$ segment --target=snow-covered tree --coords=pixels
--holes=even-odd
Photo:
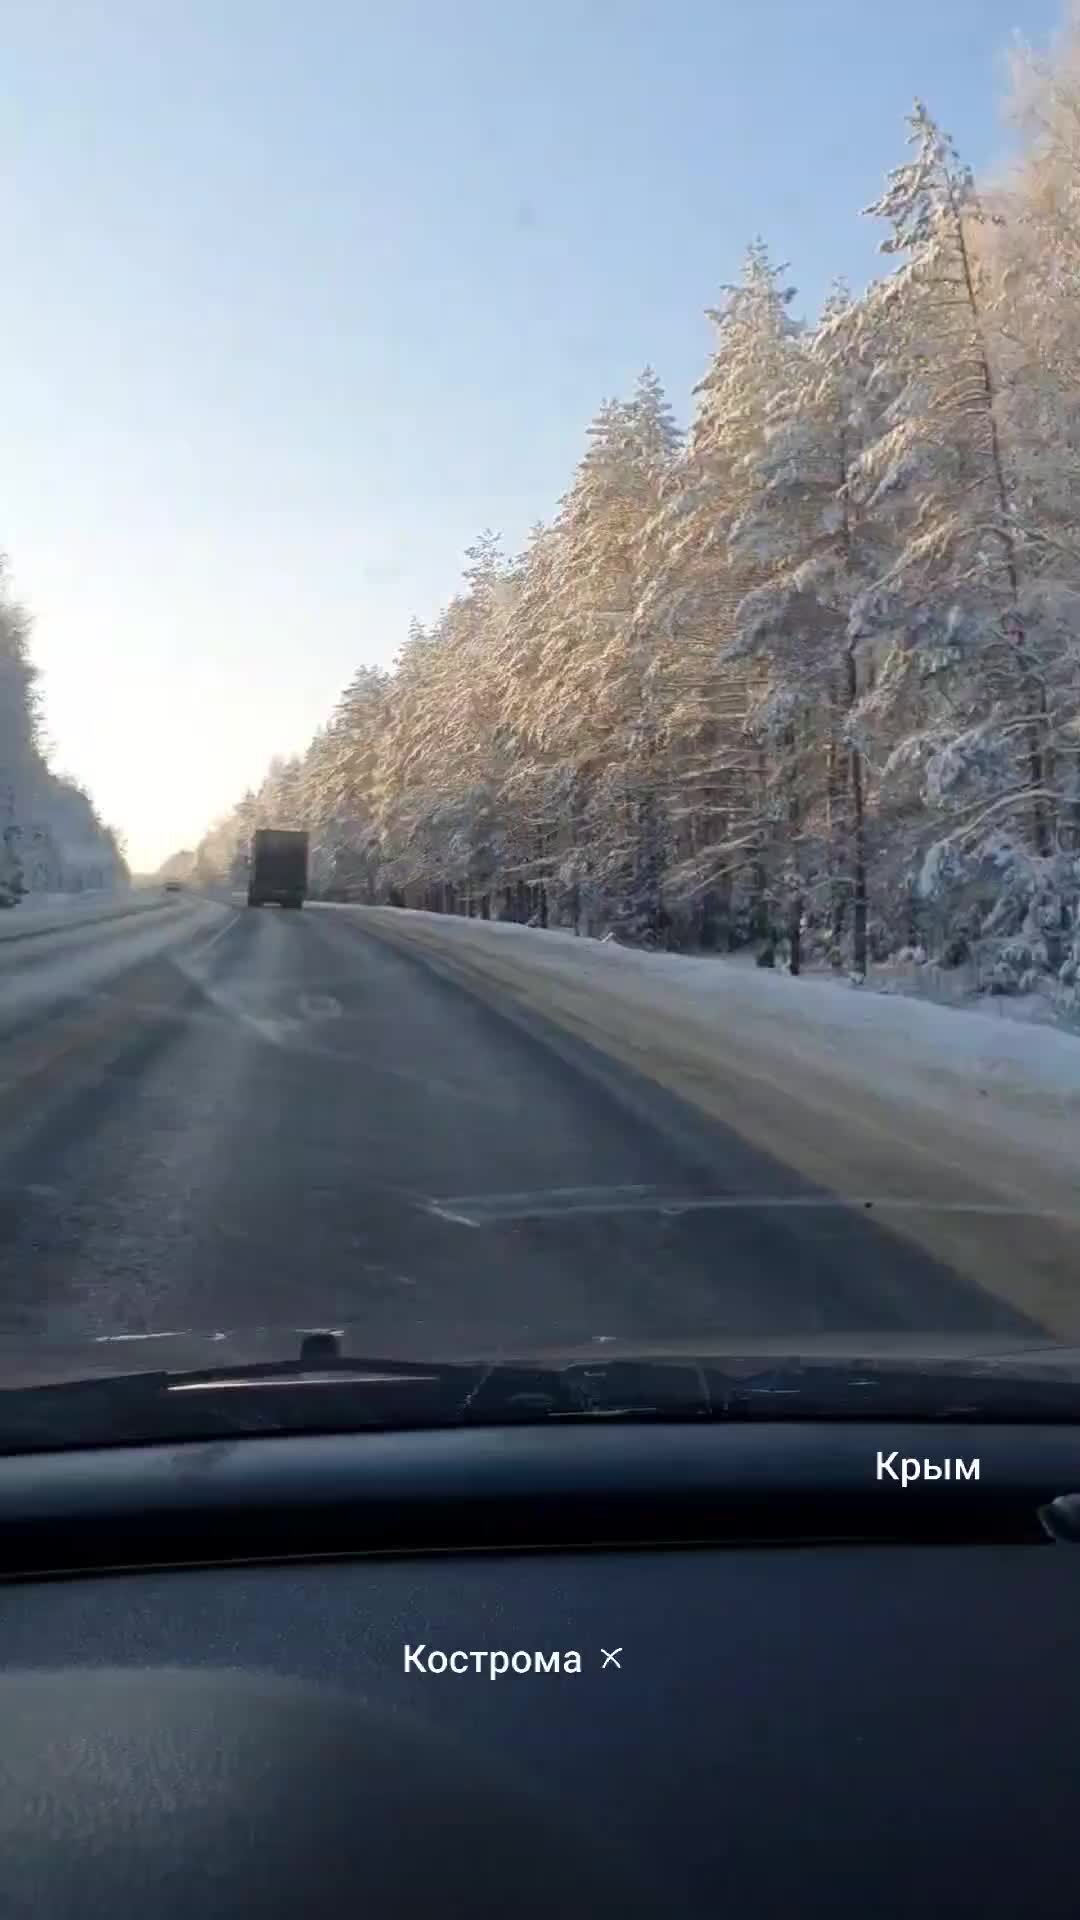
[[[676,819],[682,829],[675,889],[686,896],[723,894],[730,917],[734,892],[743,896],[748,927],[763,935],[769,923],[768,861],[771,843],[767,728],[754,728],[768,691],[767,675],[734,658],[737,608],[763,572],[762,555],[734,547],[729,536],[748,500],[752,463],[764,443],[769,408],[777,392],[789,385],[801,352],[798,327],[788,312],[793,293],[762,242],[749,249],[739,284],[725,288],[722,303],[710,312],[716,338],[709,366],[695,390],[696,409],[684,455],[669,470],[657,513],[646,530],[649,573],[636,610],[636,630],[649,636],[655,701],[664,713]]]
[[[1018,449],[1006,439],[995,351],[992,289],[980,264],[975,236],[987,216],[969,169],[960,163],[952,145],[919,102],[911,118],[914,160],[895,170],[882,197],[868,210],[890,222],[883,250],[906,257],[905,266],[868,301],[869,321],[883,332],[902,380],[887,430],[862,458],[859,477],[861,498],[868,512],[889,509],[898,543],[895,558],[863,596],[863,627],[885,626],[895,634],[915,674],[942,690],[928,705],[923,741],[931,781],[948,771],[939,791],[951,795],[973,833],[992,805],[999,819],[1022,820],[1033,853],[1049,855],[1055,828],[1055,798],[1048,775],[1049,723],[1046,652],[1029,597],[1016,509]],[[992,761],[1001,770],[996,792],[988,795],[979,778]],[[975,794],[964,801],[969,764]]]
[[[87,792],[74,781],[55,774],[50,768],[44,739],[37,671],[30,652],[31,619],[12,593],[6,561],[0,556],[0,904],[13,905],[25,892],[80,890],[119,884],[127,880],[127,867],[117,836],[102,823]]]
[[[984,195],[923,106],[911,116],[912,154],[868,211],[886,223],[889,273],[856,298],[839,289],[812,332],[795,322],[787,274],[757,241],[711,315],[715,338],[684,440],[651,367],[628,397],[603,403],[557,512],[512,560],[488,530],[466,552],[460,586],[435,620],[412,626],[390,674],[361,669],[303,756],[271,767],[263,786],[210,835],[199,856],[218,861],[266,812],[311,828],[317,884],[373,898],[705,947],[756,939],[766,959],[780,940],[793,968],[825,954],[860,978],[874,961],[905,947],[953,962],[967,954],[994,987],[1057,975],[1067,993],[1080,991],[1080,55],[1075,26],[1050,62],[1027,60],[1021,110],[1027,145],[1014,177]]]

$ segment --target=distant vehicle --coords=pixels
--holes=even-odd
[[[183,890],[183,883],[175,879],[169,879],[164,884],[164,891],[176,893]]]
[[[287,908],[301,908],[308,890],[308,865],[309,837],[307,831],[269,828],[257,829],[253,838],[247,898],[248,907],[256,907],[274,901]]]

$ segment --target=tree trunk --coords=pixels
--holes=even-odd
[[[757,850],[750,863],[751,883],[750,931],[753,940],[772,939],[765,840],[767,831],[767,765],[764,750],[759,749],[756,756],[755,778],[757,795],[758,819],[756,830]]]
[[[916,896],[913,890],[908,890],[905,902],[905,944],[913,948],[921,945],[921,932],[919,910]]]
[[[717,948],[719,935],[718,918],[719,899],[715,890],[710,888],[702,895],[698,910],[698,943],[704,951],[713,951]]]
[[[868,957],[867,944],[868,913],[865,827],[861,756],[857,749],[852,750],[853,844],[853,971],[865,977]]]
[[[961,211],[949,186],[949,191],[965,286],[977,343],[999,519],[998,535],[1004,556],[1011,606],[1005,621],[1006,638],[1019,671],[1021,697],[1027,722],[1025,729],[1026,754],[1031,792],[1031,841],[1036,856],[1046,857],[1051,853],[1055,826],[1046,799],[1049,739],[1046,689],[1030,651],[1020,606],[1019,565],[998,426],[996,383],[982,329],[982,322]]]
[[[803,905],[801,894],[796,890],[792,894],[789,904],[788,937],[790,973],[794,976],[800,975],[801,967],[801,925]]]
[[[837,739],[836,710],[839,703],[839,689],[834,689],[830,696],[829,731],[826,759],[826,791],[830,906],[830,944],[835,949],[842,945],[849,895],[847,868],[850,850],[847,844],[848,826],[845,803],[849,782],[850,756],[843,753]]]
[[[784,742],[786,761],[785,776],[787,787],[787,820],[790,865],[787,910],[787,931],[790,973],[797,976],[801,968],[801,925],[803,910],[803,900],[801,874],[800,763],[796,728],[794,724],[785,729]]]
[[[587,817],[592,785],[592,768],[587,764],[576,769],[573,783],[571,805],[571,839],[575,860],[575,870],[579,873],[578,858],[583,855],[587,886],[591,893],[592,864],[588,841]],[[583,895],[580,877],[576,877],[572,885],[571,905],[575,935],[580,935],[583,915]]]
[[[865,808],[862,754],[853,740],[849,745],[848,768],[851,814],[853,925],[852,961],[854,973],[865,976],[867,969],[867,923],[868,919]],[[849,713],[854,709],[857,696],[857,675],[854,651],[849,647],[846,656],[846,687]]]

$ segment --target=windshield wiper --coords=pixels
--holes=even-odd
[[[302,1339],[299,1352],[295,1358],[179,1372],[168,1372],[158,1377],[166,1379],[169,1392],[194,1392],[211,1389],[245,1388],[268,1384],[301,1381],[309,1385],[332,1384],[348,1379],[375,1385],[398,1381],[433,1382],[464,1380],[479,1368],[455,1362],[426,1363],[400,1359],[353,1357],[342,1353],[340,1334],[330,1330],[309,1332]]]
[[[219,1437],[319,1429],[342,1430],[453,1423],[470,1390],[489,1369],[483,1365],[343,1355],[337,1333],[308,1333],[294,1358],[172,1371],[158,1369],[85,1376],[0,1391],[0,1452]]]
[[[488,1424],[669,1420],[1080,1421],[1080,1382],[971,1362],[906,1365],[870,1360],[763,1360],[761,1356],[581,1358],[533,1362],[525,1358],[435,1361],[344,1355],[338,1333],[306,1334],[295,1357],[193,1370],[136,1371],[0,1390],[0,1453],[55,1448],[312,1431],[360,1431]]]
[[[295,1357],[186,1370],[134,1370],[0,1390],[0,1452],[304,1431],[342,1431],[567,1420],[693,1418],[716,1412],[699,1367],[684,1362],[639,1360],[544,1362],[502,1358],[460,1361],[414,1360],[342,1353],[340,1335],[327,1331],[306,1334]]]

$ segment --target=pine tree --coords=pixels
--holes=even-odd
[[[763,445],[771,399],[792,379],[800,330],[787,311],[794,293],[760,241],[749,249],[740,284],[725,289],[722,304],[709,312],[717,334],[713,357],[695,392],[697,406],[685,454],[673,467],[647,538],[654,564],[638,607],[637,622],[650,636],[659,699],[665,709],[672,782],[684,795],[681,815],[688,841],[676,883],[684,893],[712,893],[718,882],[729,903],[734,880],[748,905],[750,929],[761,938],[769,932],[768,858],[771,840],[767,742],[754,729],[768,683],[731,656],[738,607],[760,576],[760,556],[733,552],[728,536],[746,502],[749,466]]]
[[[662,911],[654,733],[646,709],[647,654],[633,622],[642,583],[640,539],[654,513],[679,436],[656,375],[645,369],[629,402],[606,401],[590,427],[588,447],[543,556],[545,572],[544,632],[539,647],[526,728],[542,759],[547,817],[542,832],[546,856],[570,888],[576,924],[584,882],[590,918],[604,900],[623,924],[647,923],[655,934]],[[568,834],[554,827],[553,811],[568,818]],[[538,600],[527,590],[524,604],[535,618]]]
[[[793,970],[801,964],[804,927],[861,978],[872,955],[931,938],[942,955],[992,948],[996,979],[1080,964],[1076,862],[1080,841],[1080,386],[1080,28],[1054,64],[1034,71],[1028,150],[1016,178],[987,201],[923,106],[912,116],[913,155],[869,211],[887,222],[892,273],[857,300],[838,293],[811,336],[791,319],[792,290],[760,241],[710,316],[716,336],[685,442],[651,367],[628,397],[603,404],[555,519],[511,562],[489,529],[466,551],[462,586],[428,628],[413,623],[392,674],[359,673],[300,762],[272,765],[253,806],[310,822],[324,871],[377,898],[712,945],[785,934]],[[204,842],[207,859],[234,845],[245,803]],[[16,735],[33,708],[29,683],[13,695]],[[0,672],[21,670],[0,630]]]
[[[786,877],[788,937],[797,971],[802,912],[808,894],[811,922],[822,923],[821,890],[828,887],[828,942],[837,960],[846,925],[851,923],[851,966],[857,977],[866,973],[868,900],[866,767],[858,730],[858,706],[867,676],[849,620],[854,602],[884,560],[882,548],[851,492],[857,460],[873,440],[879,410],[858,350],[859,314],[843,286],[835,290],[807,350],[789,362],[789,383],[778,390],[769,408],[763,442],[745,465],[745,505],[730,529],[729,550],[757,565],[763,577],[738,605],[730,657],[756,660],[766,666],[769,690],[764,714],[783,748],[779,758]]]
[[[978,789],[970,814],[980,820],[988,804],[1026,816],[1031,849],[1040,856],[1052,851],[1055,799],[1048,783],[1048,705],[1045,666],[1025,609],[1021,551],[1014,514],[1015,474],[1002,433],[999,388],[991,340],[991,296],[979,264],[974,235],[987,216],[970,172],[920,102],[910,120],[915,159],[892,173],[885,194],[867,211],[887,220],[892,228],[882,250],[907,256],[906,265],[869,302],[872,323],[886,330],[903,378],[891,426],[861,462],[862,497],[869,509],[892,505],[899,552],[894,562],[867,593],[865,607],[870,624],[883,621],[901,634],[916,671],[942,680],[949,714],[936,711],[926,743],[928,756],[954,794],[965,785],[965,762]]]

